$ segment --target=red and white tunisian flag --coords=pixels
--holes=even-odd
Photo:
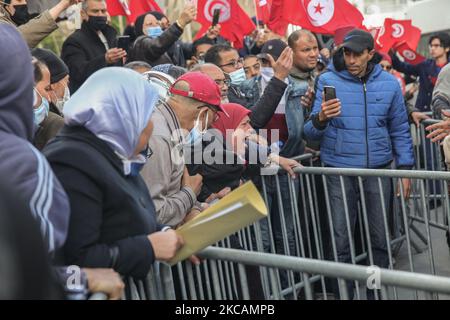
[[[204,35],[212,23],[214,10],[219,8],[221,11],[219,22],[221,26],[221,31],[220,35],[229,41],[232,42],[235,48],[239,49],[243,47],[244,37],[249,34],[255,29],[255,25],[251,19],[239,5],[236,0],[198,0],[197,10],[197,20],[202,26],[195,38],[197,39]]]
[[[348,26],[361,27],[364,18],[360,11],[346,0],[274,0],[272,4],[272,11],[271,20],[269,23],[269,28],[277,28],[276,23],[286,22],[297,25],[316,33],[325,34],[334,34],[336,29]],[[282,8],[275,8],[277,6]]]
[[[254,0],[255,2],[257,19],[262,21],[266,24],[269,22],[270,18],[270,10],[272,2],[272,0]]]
[[[387,53],[390,49],[401,43],[406,42],[411,49],[414,50],[416,49],[420,40],[421,33],[420,29],[412,25],[411,20],[397,20],[386,18],[383,26],[380,30],[377,36],[376,41],[378,45],[378,50],[381,52]]]
[[[126,16],[128,24],[134,23],[137,17],[145,13],[150,11],[154,11],[163,12],[156,2],[153,0],[106,0],[108,13],[112,16]]]
[[[409,46],[407,42],[403,42],[396,47],[395,48],[398,53],[406,60],[404,61],[413,65],[417,65],[426,60],[425,57],[422,56],[415,51]]]

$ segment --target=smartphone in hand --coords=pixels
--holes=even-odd
[[[117,43],[117,47],[122,49],[126,51],[128,51],[130,43],[130,36],[126,35],[127,36],[119,36],[118,39]]]
[[[330,101],[328,100],[336,99],[336,92],[335,87],[331,86],[324,86],[324,89],[325,101]]]
[[[216,26],[219,22],[220,17],[221,9],[214,9],[213,14],[212,27]]]

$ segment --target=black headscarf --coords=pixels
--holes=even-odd
[[[146,13],[142,15],[141,15],[136,19],[135,24],[135,35],[137,39],[140,36],[144,35],[143,30],[142,31],[145,17],[149,14],[153,15],[158,21],[162,20],[163,17],[167,18],[165,15],[157,11],[150,11]]]

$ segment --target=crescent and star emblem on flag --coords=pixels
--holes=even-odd
[[[307,10],[308,17],[312,25],[318,27],[322,26],[326,24],[332,19],[334,15],[335,7],[334,0],[303,0],[303,4]]]
[[[416,54],[410,50],[404,50],[402,53],[402,54],[406,59],[411,60],[415,60],[416,58]]]
[[[400,38],[404,35],[405,31],[405,30],[402,24],[396,23],[395,22],[392,26],[393,30],[392,35],[394,38]]]

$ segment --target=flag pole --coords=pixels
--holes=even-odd
[[[252,0],[254,5],[255,12],[256,22],[256,26],[259,31],[259,20],[257,6],[256,2],[260,0]]]

